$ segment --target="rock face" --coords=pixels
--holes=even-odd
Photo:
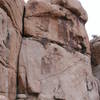
[[[100,37],[97,37],[92,40],[91,41],[91,51],[92,59],[91,57],[92,60],[92,64],[93,74],[97,77],[98,81],[98,85],[100,86]],[[99,88],[99,94],[100,92],[100,87]]]
[[[22,22],[23,10],[21,1],[19,0],[0,0],[0,100],[15,100],[16,98],[16,86],[17,80],[16,82],[17,73],[16,75],[17,71],[18,61],[19,49],[20,51],[21,38],[22,28],[21,30]]]
[[[22,28],[23,24],[22,26],[22,21],[24,6],[24,1],[22,0],[0,0],[0,8],[2,8],[7,14],[10,18],[12,22],[14,27],[19,31],[22,32]]]
[[[74,3],[76,1],[76,5],[73,5],[75,6],[71,8],[72,4],[70,4],[70,0],[68,4],[67,1],[69,0],[65,1],[61,0],[50,0],[52,1],[47,2],[44,0],[30,0],[26,6],[25,18],[24,23],[24,35],[27,36],[37,37],[49,39],[49,40],[57,42],[63,45],[71,47],[75,49],[80,52],[85,53],[90,53],[89,48],[89,43],[87,35],[85,29],[84,25],[87,19],[87,15],[86,13],[78,1],[75,0],[71,0]],[[67,5],[67,4],[69,5],[69,9],[66,9]],[[62,1],[61,4],[59,2]],[[81,12],[78,14],[76,13]],[[80,8],[79,10],[77,9]],[[71,9],[73,10],[70,10]]]
[[[87,34],[85,28],[85,24],[87,20],[87,15],[85,11],[77,0],[30,0],[25,6],[23,1],[19,0],[1,0],[0,3],[0,80],[0,100],[99,100],[99,89],[98,80],[93,76],[91,67],[89,42]]]
[[[91,40],[91,45],[92,59],[92,65],[97,66],[95,65],[100,65],[100,37],[96,37],[98,38],[93,38],[95,39]]]

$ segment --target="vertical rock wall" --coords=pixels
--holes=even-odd
[[[91,42],[91,60],[93,73],[94,75],[97,79],[98,84],[99,88],[99,95],[100,93],[100,37],[98,37],[94,38],[93,40],[91,40],[90,44]]]
[[[19,0],[1,0],[0,3],[0,100],[99,100],[98,87],[97,80],[92,74],[90,59],[90,53],[89,42],[87,34],[85,28],[85,24],[87,20],[87,15],[85,11],[77,0],[31,0],[25,5],[23,1]]]
[[[21,42],[21,40],[22,26],[23,26],[22,23],[23,10],[24,4],[19,0],[0,0],[0,100],[15,100],[16,98],[16,93],[17,89],[16,91],[17,81],[17,74],[18,58]]]

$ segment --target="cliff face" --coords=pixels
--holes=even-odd
[[[100,92],[100,37],[96,37],[98,38],[94,38],[91,42],[91,55],[92,55],[91,59],[93,72],[94,76],[97,77],[98,81],[99,89],[99,94]]]
[[[16,81],[17,74],[18,58],[19,53],[20,49],[21,41],[22,35],[21,37],[22,29],[22,20],[24,4],[19,0],[0,0],[0,100],[15,100],[16,96],[16,87],[17,79]]]
[[[89,40],[85,28],[85,24],[87,20],[87,15],[85,11],[77,0],[31,0],[25,5],[23,1],[19,0],[1,0],[0,3],[0,100],[99,100],[99,91],[98,81],[92,74],[90,56]]]

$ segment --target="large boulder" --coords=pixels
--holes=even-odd
[[[31,100],[85,100],[99,100],[98,87],[97,79],[92,75],[91,63],[90,58],[90,50],[88,37],[85,28],[85,24],[87,20],[87,15],[86,13],[79,2],[75,0],[29,0],[25,7],[24,26],[24,32],[22,40],[22,44],[19,56],[18,85],[18,100],[22,99]]]
[[[78,0],[51,0],[51,3],[54,4],[58,4],[65,7],[67,9],[68,9],[75,14],[81,19],[85,21],[85,23],[88,19],[86,11],[84,9],[81,4]]]
[[[90,47],[88,37],[85,28],[85,24],[87,20],[87,15],[85,11],[77,0],[30,0],[25,6],[23,0],[1,0],[0,3],[0,100],[68,100],[99,100],[99,80],[94,77],[92,73],[90,57]]]
[[[63,45],[64,44],[72,46],[72,48],[76,49],[81,52],[89,54],[90,52],[88,37],[86,32],[84,24],[86,24],[85,23],[84,19],[81,19],[79,14],[79,16],[78,16],[69,9],[64,6],[60,5],[58,4],[60,3],[51,2],[44,0],[30,0],[27,4],[25,8],[26,13],[25,11],[24,28],[24,35],[27,36],[31,36],[35,37],[46,38],[52,41],[58,42],[59,43]],[[82,10],[83,9],[79,2],[77,1],[76,0],[77,5],[78,3]],[[72,4],[69,3],[69,5],[73,6],[72,5]],[[78,10],[81,12],[83,12],[79,10],[81,9]],[[85,17],[87,16],[85,15],[84,15]],[[75,0],[74,1],[75,3]],[[74,6],[74,3],[73,5]],[[85,14],[85,11],[84,12]]]
[[[33,38],[24,38],[22,44],[21,53],[20,51],[19,68],[19,92],[17,93],[27,95],[24,99],[30,100],[34,100],[35,97],[36,99],[37,100],[68,100],[84,100],[85,97],[85,100],[99,100],[98,89],[97,83],[95,78],[94,78],[92,74],[90,62],[90,58],[89,57],[85,55],[75,51],[73,52],[66,49],[55,43],[50,43],[52,42],[47,41],[47,44],[43,45],[42,42],[43,41],[37,41]]]

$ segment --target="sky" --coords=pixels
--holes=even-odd
[[[100,36],[100,11],[99,13],[100,7],[100,0],[79,0],[83,6],[86,11],[87,11],[88,15],[88,22],[86,24],[86,29],[89,36],[89,39],[92,39],[92,35],[95,35]]]
[[[87,11],[88,15],[88,22],[86,24],[86,28],[90,41],[92,39],[92,35],[95,35],[100,36],[100,11],[99,13],[100,7],[100,0],[79,0],[86,11]],[[25,0],[26,3],[28,0]]]

